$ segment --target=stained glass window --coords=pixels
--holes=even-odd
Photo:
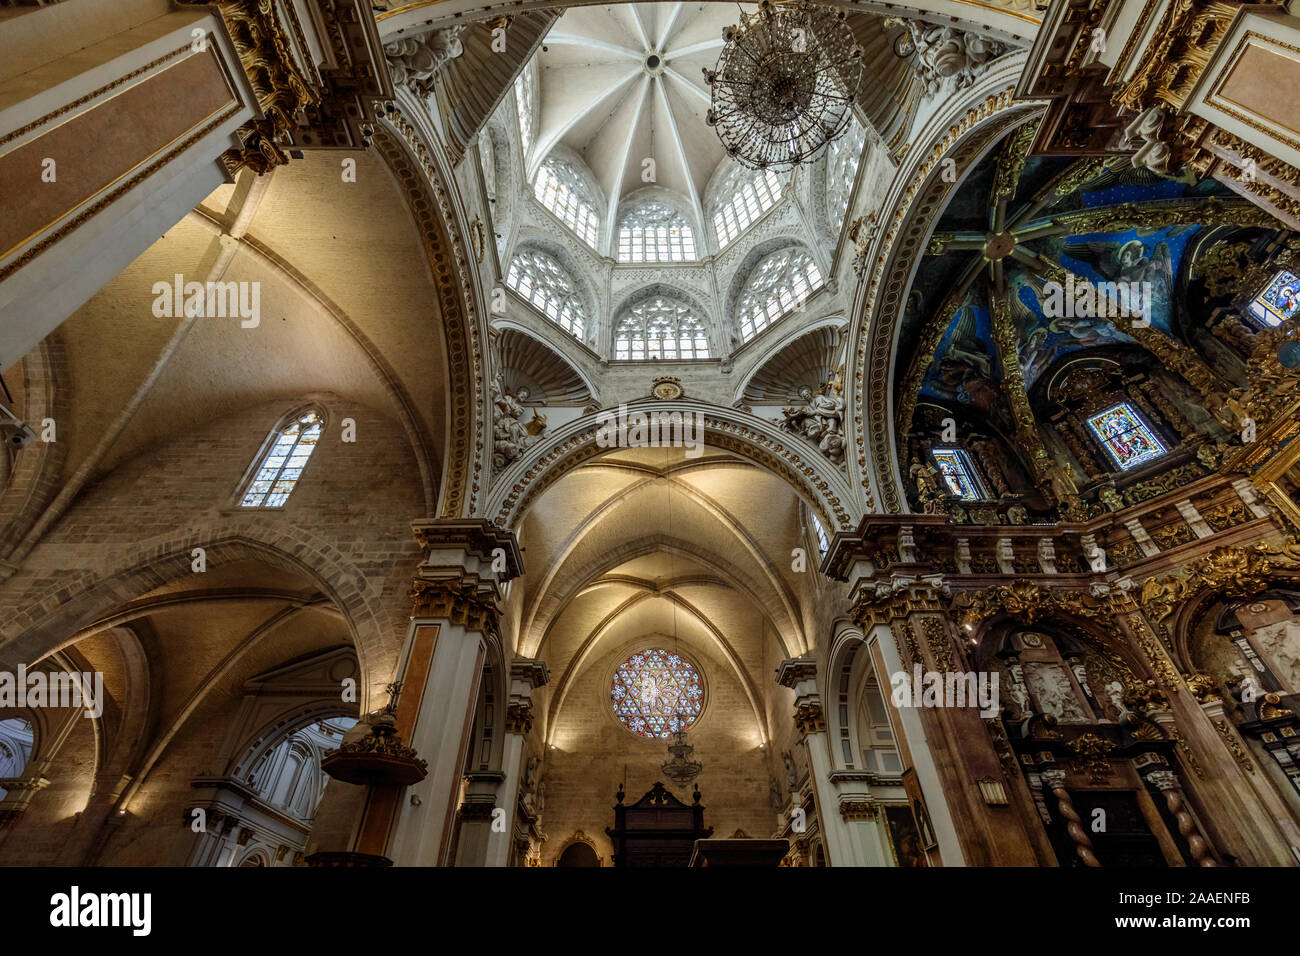
[[[933,448],[932,454],[940,472],[952,493],[964,499],[981,499],[987,497],[975,474],[975,470],[967,454],[963,449],[951,448]]]
[[[1250,314],[1259,321],[1271,326],[1277,326],[1300,313],[1300,279],[1288,271],[1283,270],[1277,273],[1264,290],[1249,305]]]
[[[245,490],[240,507],[251,508],[271,508],[283,506],[294,488],[319,440],[324,424],[322,416],[314,409],[301,414],[280,430],[258,464],[253,479]]]
[[[761,261],[752,271],[738,305],[738,322],[743,340],[748,341],[765,328],[803,303],[813,291],[821,287],[822,277],[818,268],[808,253],[794,246],[772,254]]]
[[[699,675],[693,666],[677,654],[664,649],[655,648],[633,654],[616,671],[612,681],[611,698],[615,714],[626,727],[641,736],[651,738],[666,738],[680,729],[688,729],[698,718],[703,704],[703,689]]]
[[[1127,403],[1122,403],[1088,418],[1089,426],[1121,469],[1126,470],[1164,455],[1167,450],[1154,433]]]
[[[594,248],[597,241],[599,218],[589,197],[587,187],[579,174],[567,163],[553,158],[546,161],[535,178],[534,191],[536,198],[553,213],[581,239]]]
[[[553,258],[539,251],[527,250],[516,254],[512,260],[505,283],[554,322],[579,339],[585,334],[586,312],[576,288],[567,271]]]
[[[694,234],[685,217],[675,209],[662,202],[648,200],[637,203],[620,217],[618,232],[618,262],[690,261],[697,258]]]
[[[702,322],[689,307],[662,296],[654,296],[627,309],[616,324],[614,333],[615,359],[624,360],[709,358],[709,351],[705,328]]]
[[[719,247],[723,247],[738,237],[742,231],[755,221],[781,198],[783,186],[780,177],[771,170],[753,172],[738,166],[722,183],[718,191],[721,197],[713,218]]]

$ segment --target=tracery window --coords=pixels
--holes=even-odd
[[[254,470],[252,479],[245,489],[240,504],[244,508],[279,508],[286,503],[319,441],[325,422],[322,414],[317,409],[308,409],[298,414],[273,433]]]
[[[811,255],[795,246],[771,254],[763,259],[751,273],[739,302],[737,319],[743,340],[748,341],[758,333],[801,304],[822,285],[822,276]]]
[[[1300,313],[1300,279],[1288,271],[1280,270],[1270,281],[1263,291],[1252,300],[1248,308],[1252,317],[1269,326],[1277,326]]]
[[[533,77],[530,69],[526,67],[516,79],[514,85],[514,94],[523,154],[526,157],[532,143],[534,131],[534,113],[533,109],[534,93]]]
[[[696,359],[709,357],[709,348],[704,324],[689,307],[664,296],[656,296],[629,307],[617,323],[614,332],[614,358],[621,360],[669,359]]]
[[[574,283],[565,269],[554,258],[535,250],[527,250],[514,254],[505,283],[550,319],[580,340],[586,332],[586,312]]]
[[[826,173],[827,212],[832,229],[838,232],[846,214],[866,141],[866,128],[854,120],[845,134],[830,143],[827,154]]]
[[[719,190],[720,200],[713,217],[713,222],[719,246],[723,247],[738,237],[747,227],[778,202],[782,195],[783,183],[772,169],[753,172],[738,166],[724,181]]]
[[[958,448],[932,448],[931,453],[939,470],[951,492],[961,498],[974,500],[983,499],[988,497],[976,474],[975,469],[966,450]]]
[[[645,262],[688,261],[697,259],[694,231],[683,215],[668,204],[646,199],[626,211],[620,219],[618,229],[618,262]]]
[[[699,717],[703,702],[703,687],[699,674],[692,665],[676,653],[660,648],[652,648],[632,655],[617,669],[612,680],[611,699],[615,715],[628,729],[641,736],[651,738],[665,738],[681,729],[688,729]]]
[[[586,184],[574,168],[562,160],[551,158],[543,164],[534,181],[534,192],[537,199],[581,239],[594,248],[597,241],[599,218],[589,197]]]
[[[1089,427],[1117,465],[1123,470],[1128,470],[1164,455],[1167,449],[1157,436],[1128,403],[1122,402],[1104,411],[1090,416],[1087,420]]]

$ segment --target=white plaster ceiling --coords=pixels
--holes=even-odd
[[[704,190],[725,153],[714,130],[704,123],[711,96],[701,69],[715,66],[723,44],[722,29],[740,21],[740,10],[733,4],[664,2],[569,8],[548,34],[538,55],[540,116],[530,175],[557,143],[579,154],[598,179],[612,215],[622,197],[647,185],[642,179],[643,159],[655,160],[655,184],[679,195],[700,214]],[[658,65],[646,60],[657,55]]]

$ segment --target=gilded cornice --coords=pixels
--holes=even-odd
[[[1158,622],[1170,617],[1178,607],[1201,591],[1214,589],[1229,598],[1246,598],[1266,590],[1279,571],[1292,571],[1300,565],[1300,546],[1293,537],[1277,546],[1264,543],[1249,547],[1219,547],[1187,564],[1182,575],[1173,575],[1160,579],[1150,578],[1143,584],[1139,600],[1151,619]]]

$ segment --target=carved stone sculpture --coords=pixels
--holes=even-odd
[[[501,469],[516,459],[545,432],[546,419],[534,412],[534,417],[526,425],[522,420],[525,410],[521,402],[504,387],[500,374],[492,382],[494,450],[493,457],[494,468]]]
[[[397,39],[384,47],[392,80],[395,86],[410,85],[415,92],[426,96],[429,91],[429,83],[441,66],[464,53],[460,36],[465,27],[458,25],[416,37]]]
[[[845,461],[845,444],[843,430],[844,403],[835,390],[824,385],[816,394],[807,385],[800,388],[799,395],[804,405],[782,408],[779,425],[782,429],[800,434],[818,446],[822,453],[839,467]]]
[[[1008,50],[1005,44],[947,26],[940,26],[910,19],[906,24],[908,32],[896,43],[896,51],[903,56],[913,55],[913,68],[922,81],[928,95],[937,94],[950,80],[959,90],[971,85],[989,62]]]

